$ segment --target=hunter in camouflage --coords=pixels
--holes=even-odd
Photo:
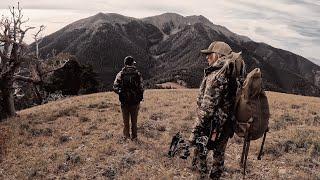
[[[124,138],[130,138],[130,118],[131,120],[131,140],[137,140],[137,122],[138,114],[140,106],[140,103],[143,99],[144,88],[143,87],[143,80],[141,74],[137,69],[135,65],[136,63],[132,56],[127,56],[124,60],[124,65],[125,65],[122,69],[117,75],[114,81],[113,88],[114,92],[115,92],[119,95],[119,99],[121,103],[121,107],[123,119],[124,126],[123,131]]]
[[[192,133],[189,140],[192,146],[197,143],[197,139],[207,137],[208,142],[205,142],[209,150],[213,150],[213,159],[214,161],[210,173],[210,178],[215,179],[219,179],[223,171],[225,149],[229,138],[232,137],[234,132],[233,127],[234,114],[233,110],[236,96],[237,89],[241,83],[240,73],[235,73],[236,66],[228,61],[231,58],[240,54],[233,53],[229,45],[223,42],[215,41],[205,50],[200,51],[205,54],[209,64],[209,67],[205,69],[203,79],[200,87],[200,91],[197,100],[197,120],[193,127]],[[193,167],[200,169],[201,177],[205,177],[208,171],[206,159],[208,151],[201,151],[195,147],[194,154],[194,158],[192,162]],[[244,68],[244,64],[241,64],[241,72]]]

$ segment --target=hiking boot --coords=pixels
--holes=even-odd
[[[207,179],[208,175],[206,174],[208,173],[202,172],[201,171],[199,179],[202,180],[203,180]]]
[[[209,177],[214,180],[219,180],[221,176],[222,172],[222,170],[218,169],[212,169],[210,172],[210,173]]]
[[[125,136],[123,136],[119,138],[118,143],[121,144],[122,144],[128,141],[129,138]]]
[[[198,164],[192,164],[190,167],[191,171],[199,171],[199,169],[197,165]]]
[[[200,169],[199,167],[200,175],[200,179],[207,179],[208,176],[208,172],[206,164],[201,164],[200,162]]]
[[[136,144],[141,145],[142,143],[137,137],[136,138],[132,138],[131,141]]]
[[[198,171],[199,169],[199,167],[197,165],[197,159],[195,156],[192,160],[191,169],[193,171]]]

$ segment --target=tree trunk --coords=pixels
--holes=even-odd
[[[3,116],[6,118],[11,117],[16,115],[16,113],[14,103],[14,99],[12,83],[3,83],[3,87],[1,87],[2,99]]]
[[[36,45],[36,58],[39,59],[39,43],[36,41],[38,40],[35,41]]]
[[[41,105],[43,101],[43,99],[37,85],[33,84],[33,87],[36,94],[36,103],[39,105]]]

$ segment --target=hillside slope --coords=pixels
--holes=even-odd
[[[287,51],[275,48],[263,43],[258,43],[251,40],[247,37],[235,34],[226,28],[222,26],[214,24],[203,16],[183,16],[173,13],[167,13],[155,16],[139,19],[112,13],[99,13],[93,16],[79,20],[66,26],[58,31],[45,37],[39,47],[43,57],[50,55],[53,49],[58,53],[63,52],[68,52],[75,55],[81,63],[87,63],[92,64],[106,88],[110,89],[117,72],[123,67],[123,58],[128,55],[134,56],[137,60],[137,64],[147,82],[147,86],[152,87],[156,84],[168,82],[174,82],[183,81],[190,88],[198,87],[203,75],[203,70],[206,66],[205,56],[200,54],[200,50],[206,48],[213,40],[217,40],[227,42],[236,53],[241,51],[247,65],[247,70],[249,71],[256,67],[262,68],[264,84],[268,90],[282,92],[316,96],[320,96],[320,66],[317,65],[300,56]],[[34,43],[30,48],[34,50]]]
[[[0,179],[85,179],[186,179],[196,179],[198,175],[189,168],[191,163],[190,157],[187,161],[178,158],[170,159],[166,156],[171,137],[178,131],[182,132],[185,137],[189,136],[192,125],[195,119],[195,101],[197,90],[147,90],[145,96],[145,100],[142,104],[138,124],[139,142],[123,141],[121,137],[122,133],[122,122],[119,103],[115,94],[108,92],[70,98],[17,112],[20,116],[0,123],[0,152],[1,156],[0,165]],[[319,179],[320,151],[320,98],[299,96],[272,92],[267,92],[272,112],[270,127],[265,146],[265,154],[262,161],[255,160],[259,149],[260,140],[252,143],[248,159],[247,179]],[[226,169],[222,179],[241,179],[242,177],[238,164],[242,147],[242,140],[234,136],[229,142],[226,154]],[[210,154],[208,162],[212,161]]]

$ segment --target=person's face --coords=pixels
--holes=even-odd
[[[209,66],[213,65],[218,59],[219,58],[217,53],[210,53],[212,54],[208,54],[207,53],[206,58],[208,62]]]

